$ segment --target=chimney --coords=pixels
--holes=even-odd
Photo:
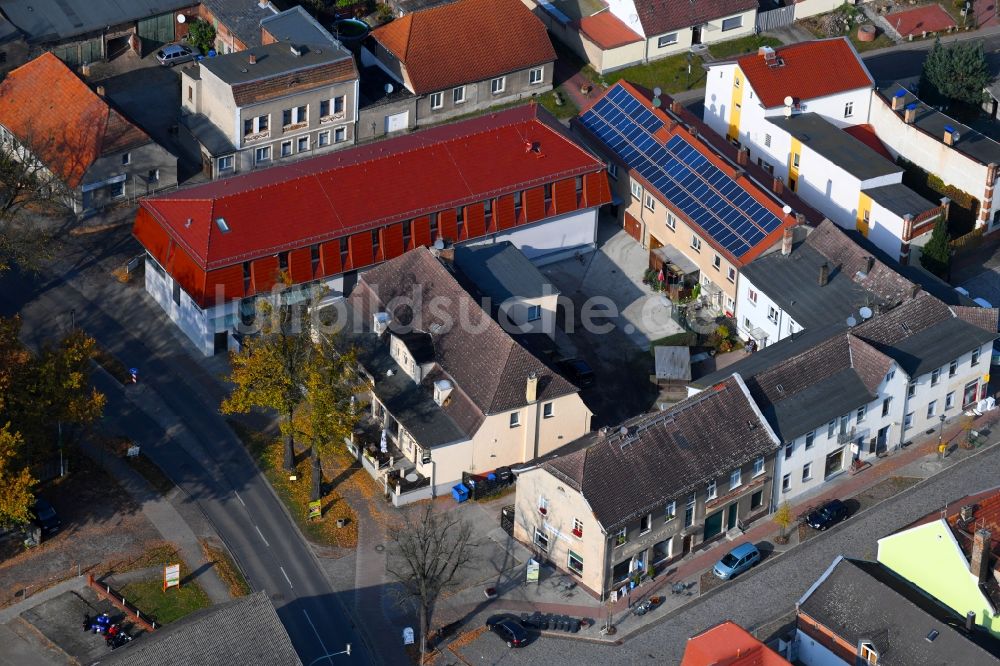
[[[680,115],[682,111],[683,107],[680,101],[675,99],[671,101],[670,110],[674,113]]]
[[[821,266],[819,270],[818,284],[822,287],[827,285],[829,278],[829,268],[828,264],[824,262]]]
[[[970,633],[973,631],[976,624],[976,611],[968,611],[966,615],[965,622],[965,628],[966,632]]]
[[[961,506],[960,513],[960,520],[967,523],[973,519],[975,510],[975,505],[971,504]]]
[[[749,160],[749,149],[745,147],[741,147],[737,153],[737,163],[744,166],[748,164]]]
[[[907,124],[912,124],[915,120],[916,113],[917,107],[916,103],[911,103],[905,107],[904,116],[904,122]]]
[[[946,145],[951,146],[954,144],[955,136],[956,133],[953,126],[949,125],[945,125],[943,132],[943,141]]]
[[[687,128],[690,134],[694,137],[698,137],[698,128],[693,125],[688,125]]]
[[[802,213],[796,213],[795,217],[796,217],[797,226],[798,225],[804,225],[806,220],[805,215]]]
[[[972,552],[970,560],[970,570],[973,575],[977,577],[979,584],[985,584],[989,578],[990,570],[989,562],[990,556],[990,552],[991,532],[984,528],[980,528],[974,534]]]
[[[892,99],[891,104],[891,109],[894,111],[898,111],[902,110],[904,106],[905,98],[907,92],[905,89],[901,89],[896,92]]]
[[[251,65],[255,65],[257,61],[256,55],[254,53],[250,53],[249,56],[248,63]]]
[[[949,197],[942,197],[940,200],[942,211],[942,215],[945,220],[949,219],[950,205],[951,201]]]
[[[915,298],[919,295],[922,290],[922,286],[918,283],[912,283],[911,286],[911,298]]]
[[[868,256],[866,259],[865,267],[866,265],[865,272],[868,274],[870,274],[874,267],[875,260],[873,256]]]
[[[772,180],[772,189],[774,193],[780,195],[783,193],[783,189],[784,185],[782,180],[775,176]]]
[[[97,85],[95,90],[97,95],[100,97],[105,97],[105,87],[102,85]]]
[[[535,402],[537,399],[537,394],[538,376],[536,372],[532,372],[527,376],[526,387],[526,402],[530,404]]]
[[[434,382],[433,387],[433,398],[436,404],[442,407],[448,399],[453,389],[452,383],[448,380],[441,379]]]
[[[734,171],[733,180],[736,181],[740,180],[745,174],[744,169],[737,167]]]
[[[790,226],[784,230],[782,238],[781,254],[785,256],[790,255],[793,246],[794,232],[794,227]]]

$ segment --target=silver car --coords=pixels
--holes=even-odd
[[[187,46],[175,44],[164,46],[164,47],[157,52],[156,57],[159,63],[163,66],[171,66],[193,60],[196,56],[194,50]]]

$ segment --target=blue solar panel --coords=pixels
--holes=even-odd
[[[597,136],[633,169],[637,171],[671,203],[724,248],[739,257],[781,225],[781,220],[758,202],[723,171],[717,167],[682,136],[673,136],[665,147],[652,135],[664,127],[664,123],[622,86],[615,86],[596,104],[581,117],[581,123]]]

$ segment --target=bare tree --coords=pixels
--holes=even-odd
[[[471,526],[462,519],[460,513],[452,511],[437,513],[429,502],[421,509],[412,509],[405,514],[405,523],[402,527],[393,529],[389,534],[393,544],[387,564],[387,572],[403,586],[406,595],[418,604],[421,664],[427,649],[427,640],[436,603],[442,592],[455,585],[457,576],[469,562],[473,547]]]
[[[32,154],[30,146],[39,145],[32,136],[24,137],[21,144],[10,134],[0,137],[0,274],[13,263],[33,268],[43,257],[48,235],[36,224],[27,224],[16,219],[22,210],[54,216],[65,215],[70,209],[68,203],[71,199],[71,193],[63,182]]]

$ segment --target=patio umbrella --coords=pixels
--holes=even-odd
[[[383,429],[381,434],[381,438],[380,443],[381,451],[383,454],[387,453],[387,433],[385,429]]]
[[[665,277],[663,269],[661,268],[658,273],[657,279],[661,283],[665,281]]]

